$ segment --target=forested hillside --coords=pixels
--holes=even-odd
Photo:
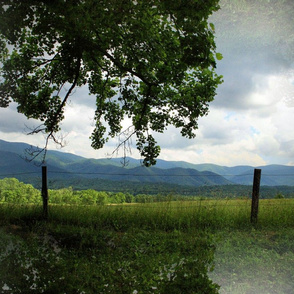
[[[99,189],[112,191],[116,189],[131,190],[135,193],[141,193],[142,191],[158,192],[163,191],[187,193],[197,187],[233,185],[252,185],[254,167],[248,166],[238,166],[232,167],[220,166],[212,164],[193,164],[186,162],[182,162],[158,160],[156,167],[143,167],[138,160],[131,158],[127,158],[128,166],[123,166],[120,158],[108,159],[90,159],[63,152],[49,150],[47,154],[46,161],[48,172],[48,178],[52,188],[59,188],[72,186],[76,189]],[[0,140],[0,178],[13,177],[36,186],[40,185],[41,170],[40,163],[36,159],[32,162],[28,162],[29,154],[25,151],[35,148],[23,143],[12,143]],[[272,165],[265,166],[257,167],[262,169],[261,186],[294,186],[294,166]]]

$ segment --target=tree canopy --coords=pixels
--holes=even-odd
[[[214,98],[217,86],[222,82],[221,77],[215,73],[216,60],[221,58],[221,54],[217,53],[214,38],[214,25],[208,21],[209,16],[219,9],[218,0],[152,0],[148,1],[142,0],[70,0],[26,0],[3,0],[0,10],[0,107],[7,107],[12,100],[18,104],[18,111],[29,118],[37,119],[42,123],[32,131],[36,133],[45,132],[47,140],[52,139],[57,142],[56,134],[60,129],[60,124],[64,117],[64,110],[69,98],[75,88],[87,85],[90,93],[96,96],[95,126],[91,136],[93,149],[102,148],[109,138],[125,132],[125,138],[120,142],[122,147],[133,134],[137,137],[136,145],[146,166],[154,164],[161,150],[153,136],[153,132],[163,132],[169,124],[181,129],[181,135],[194,139],[198,118],[207,114],[209,104]],[[122,122],[125,117],[131,119],[131,125],[126,129],[122,129]]]

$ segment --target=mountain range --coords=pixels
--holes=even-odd
[[[123,166],[121,159],[116,158],[110,159],[91,159],[64,152],[48,150],[46,157],[46,164],[48,172],[48,178],[49,182],[54,183],[54,187],[71,186],[93,187],[93,183],[105,183],[109,186],[134,185],[141,186],[154,185],[158,188],[161,185],[193,187],[223,185],[252,185],[254,168],[262,168],[261,185],[272,186],[278,186],[283,185],[290,186],[294,186],[294,166],[276,165],[269,165],[258,167],[246,166],[248,165],[229,167],[212,164],[194,164],[182,161],[165,161],[158,158],[156,166],[148,168],[142,166],[140,160],[131,158],[127,158],[127,165]],[[17,143],[0,140],[0,178],[13,177],[25,182],[35,183],[40,182],[41,172],[40,162],[35,160],[31,162],[28,161],[29,156],[25,151],[36,148],[24,143]]]

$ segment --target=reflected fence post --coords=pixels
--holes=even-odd
[[[258,217],[259,199],[260,184],[261,176],[261,169],[254,169],[253,185],[252,196],[251,215],[251,223],[256,225]]]

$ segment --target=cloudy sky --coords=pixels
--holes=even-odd
[[[211,163],[228,166],[241,165],[259,166],[269,164],[279,164],[294,165],[294,59],[293,55],[294,33],[294,4],[292,0],[284,1],[265,0],[255,1],[236,1],[222,0],[222,9],[213,16],[212,20],[216,25],[217,45],[217,51],[223,54],[223,60],[218,62],[217,72],[223,76],[224,82],[218,89],[216,98],[210,105],[209,115],[200,119],[196,138],[191,140],[182,138],[178,130],[171,127],[163,134],[155,135],[162,149],[160,158],[166,160],[182,160],[194,163]],[[101,150],[92,150],[89,138],[93,129],[93,120],[95,105],[95,98],[89,96],[85,87],[77,90],[72,97],[65,114],[61,135],[65,137],[66,145],[61,151],[68,152],[90,158],[97,158],[106,157],[114,150],[117,143],[116,139],[112,140]],[[15,142],[24,142],[41,147],[44,143],[44,137],[37,135],[30,136],[26,135],[30,127],[37,126],[38,122],[28,121],[23,115],[16,113],[16,106],[12,104],[8,109],[0,108],[0,139]],[[130,156],[139,158],[135,148]],[[56,146],[51,144],[49,148],[55,150]]]

